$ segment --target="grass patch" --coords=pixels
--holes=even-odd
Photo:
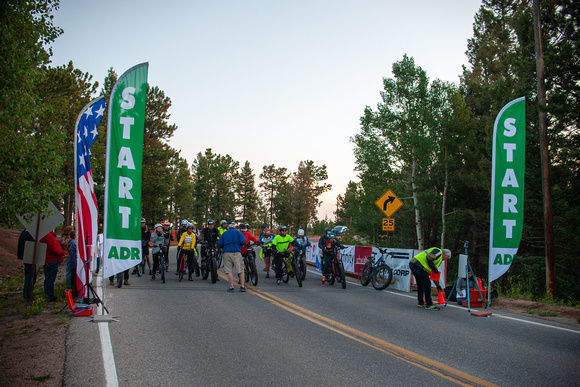
[[[535,310],[532,309],[528,309],[526,312],[526,313],[531,314],[535,314]]]
[[[46,382],[47,380],[55,378],[51,375],[50,374],[46,375],[37,377],[31,375],[30,378],[32,380],[39,382]]]
[[[539,316],[546,317],[557,317],[559,313],[547,311],[541,311],[543,312],[539,312]]]

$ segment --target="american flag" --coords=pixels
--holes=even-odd
[[[76,157],[75,163],[76,167],[76,214],[77,236],[77,290],[80,298],[84,298],[86,294],[86,284],[90,279],[90,260],[92,251],[96,251],[96,246],[98,231],[98,210],[90,162],[90,148],[98,137],[97,126],[102,119],[105,109],[105,98],[101,97],[91,101],[81,112],[77,120],[76,131],[75,151]]]

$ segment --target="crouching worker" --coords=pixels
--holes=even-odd
[[[424,307],[430,310],[440,310],[437,306],[433,305],[431,294],[431,283],[430,276],[431,272],[438,274],[438,268],[442,261],[446,261],[450,258],[451,254],[450,250],[446,249],[441,250],[440,248],[432,247],[420,253],[413,257],[409,264],[409,267],[414,275],[417,286],[418,307]]]

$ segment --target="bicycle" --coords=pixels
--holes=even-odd
[[[257,286],[258,282],[258,275],[255,262],[255,252],[253,248],[257,243],[252,243],[247,245],[246,244],[247,249],[246,254],[243,255],[245,281],[247,284],[250,280],[253,286]]]
[[[159,274],[161,275],[162,283],[165,283],[166,264],[165,257],[165,247],[161,245],[159,255],[159,266],[158,271],[159,269]]]
[[[343,263],[340,256],[340,249],[344,249],[340,247],[336,246],[335,249],[336,254],[334,256],[329,262],[329,266],[327,270],[326,279],[329,285],[334,285],[335,281],[336,280],[341,283],[342,288],[345,289],[346,287],[346,279],[344,267]]]
[[[300,249],[295,249],[296,253],[295,254],[293,253],[297,262],[298,270],[297,272],[300,273],[300,277],[301,281],[304,281],[306,277],[307,267],[306,259],[305,257],[305,253]]]
[[[296,259],[293,254],[289,251],[285,251],[280,253],[276,253],[283,257],[282,268],[282,273],[281,278],[284,283],[288,283],[291,273],[296,279],[299,287],[302,287],[302,279],[299,271],[299,267]],[[289,273],[288,269],[289,265],[291,269]]]
[[[216,256],[216,262],[217,268],[220,268],[223,260],[223,253],[222,249],[219,249]]]
[[[202,256],[201,263],[201,273],[203,280],[207,280],[211,273],[211,282],[216,284],[218,275],[217,274],[217,262],[216,257],[215,248],[208,246],[207,242],[204,243],[205,251],[205,255]]]
[[[384,290],[389,286],[393,278],[393,273],[391,267],[385,263],[385,257],[393,257],[393,253],[387,251],[386,249],[378,248],[381,255],[376,261],[374,255],[368,258],[367,262],[364,265],[360,277],[360,281],[363,286],[367,286],[372,281],[373,287],[377,290]]]
[[[179,282],[181,282],[185,273],[186,269],[186,254],[184,253],[182,254],[181,254],[178,267],[178,276]],[[178,254],[180,254],[183,250],[179,248],[178,249]]]

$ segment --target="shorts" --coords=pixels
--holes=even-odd
[[[244,267],[243,260],[242,256],[240,252],[223,252],[223,257],[224,273],[227,274],[234,273],[234,272],[238,274],[244,272]],[[234,269],[234,271],[231,270]]]

